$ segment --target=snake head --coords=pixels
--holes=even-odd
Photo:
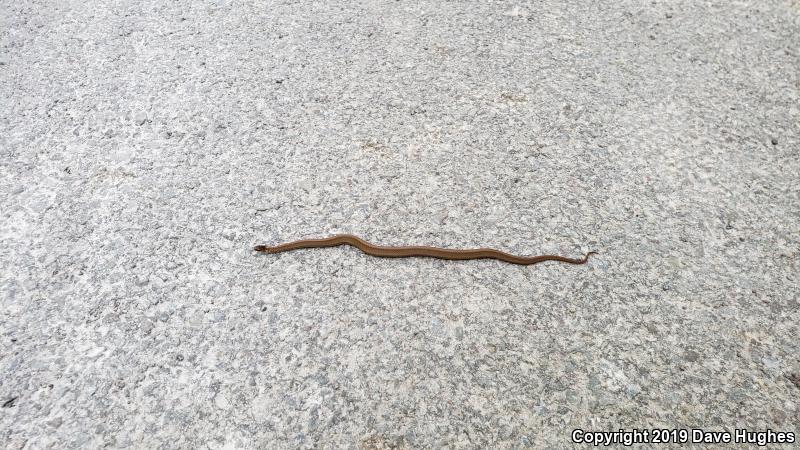
[[[587,251],[585,258],[584,256],[584,261],[586,261],[588,262],[590,255],[595,255],[599,254],[598,252],[594,251],[589,251],[588,253]]]
[[[253,250],[257,252],[267,252],[269,251],[267,246],[263,245],[258,245],[254,247]]]

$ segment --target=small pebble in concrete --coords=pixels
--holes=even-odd
[[[143,125],[147,120],[147,116],[145,112],[137,112],[134,116],[134,120],[137,125]]]

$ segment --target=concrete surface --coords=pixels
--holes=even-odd
[[[565,448],[573,428],[607,431],[634,427],[798,430],[800,421],[799,258],[800,246],[800,4],[796,0],[718,2],[485,2],[1,1],[0,6],[0,404],[0,439],[7,448],[153,448],[428,447]],[[347,248],[302,251],[273,256],[254,254],[250,247],[339,232],[357,233],[376,243],[499,248],[521,254],[602,252],[585,267],[555,263],[522,268],[494,261],[381,260]]]

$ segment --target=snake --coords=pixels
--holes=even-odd
[[[343,245],[349,245],[357,248],[368,255],[387,258],[422,257],[429,257],[450,260],[494,259],[513,264],[522,265],[530,265],[548,261],[555,261],[578,265],[587,263],[590,255],[598,253],[593,251],[588,252],[583,258],[571,258],[555,255],[525,256],[518,256],[490,248],[470,249],[462,250],[423,246],[399,246],[395,247],[375,245],[351,234],[339,234],[327,238],[317,239],[303,239],[274,246],[260,245],[255,246],[252,250],[263,253],[274,254],[299,249],[331,247]]]

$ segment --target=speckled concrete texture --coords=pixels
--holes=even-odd
[[[0,439],[7,448],[566,448],[572,429],[603,430],[658,427],[727,430],[740,427],[798,432],[800,421],[800,7],[798,1],[445,2],[171,1],[0,1]],[[373,258],[347,247],[260,256],[251,247],[335,233],[353,233],[379,244],[497,248],[519,254],[601,252],[585,267],[554,263],[523,267],[489,261]]]

